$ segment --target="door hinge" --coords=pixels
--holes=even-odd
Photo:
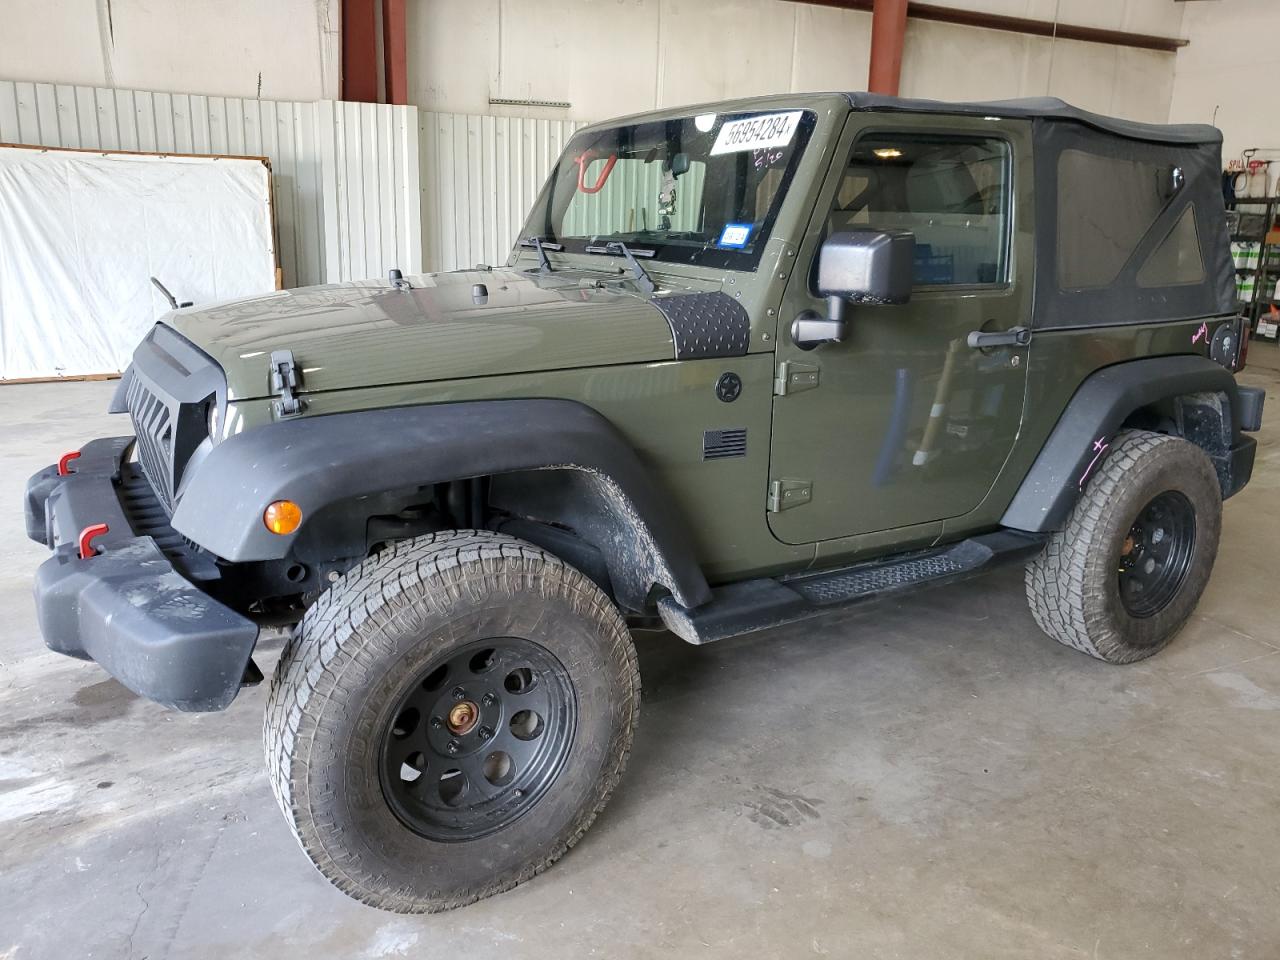
[[[779,364],[774,383],[774,396],[784,396],[815,388],[819,385],[820,369],[816,364],[797,361],[784,361]]]
[[[769,512],[779,512],[809,503],[812,496],[812,485],[810,481],[794,479],[781,479],[771,481],[769,488],[767,508]]]
[[[278,397],[271,405],[276,418],[286,418],[301,414],[306,402],[294,392],[299,388],[301,378],[291,350],[272,351],[270,358],[271,367],[270,382],[271,391]]]

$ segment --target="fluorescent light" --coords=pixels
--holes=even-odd
[[[873,150],[874,155],[881,159],[889,159],[898,158],[903,155],[901,149],[891,148],[879,148]]]

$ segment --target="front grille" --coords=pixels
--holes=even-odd
[[[165,401],[153,393],[140,377],[135,375],[130,378],[127,391],[127,405],[137,438],[138,460],[146,477],[166,511],[171,513],[173,508],[173,477],[172,473],[173,425],[169,407]]]
[[[220,416],[226,411],[226,380],[220,365],[196,346],[165,324],[157,324],[138,346],[129,370],[125,372],[124,403],[134,426],[138,464],[166,514],[173,514],[185,471],[200,445],[210,442],[208,427],[211,408],[218,407]]]

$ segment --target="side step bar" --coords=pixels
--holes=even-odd
[[[1002,563],[1028,559],[1042,548],[1046,536],[1004,529],[949,545],[841,568],[780,578],[745,581],[714,588],[711,601],[690,611],[668,596],[659,601],[659,615],[668,629],[690,643],[701,644],[803,620],[822,613],[921,586],[961,581]]]

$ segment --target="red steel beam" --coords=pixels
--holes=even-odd
[[[1188,45],[1190,41],[1182,38],[1138,33],[1077,25],[968,10],[961,10],[941,5],[910,0],[907,13],[910,18],[1032,35],[1153,50],[1172,53]],[[805,3],[872,13],[878,0],[798,0]]]
[[[382,0],[384,78],[386,102],[392,104],[407,104],[406,0]]]
[[[874,0],[868,87],[869,92],[894,96],[898,96],[908,7],[908,0]]]
[[[340,95],[343,100],[378,103],[376,0],[342,0],[342,59]]]

